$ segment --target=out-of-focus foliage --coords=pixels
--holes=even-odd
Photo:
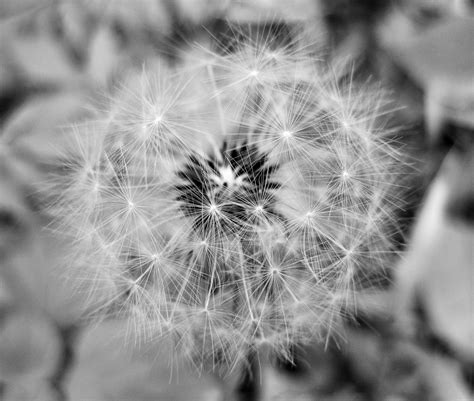
[[[112,320],[90,328],[86,329],[77,340],[75,363],[71,369],[67,379],[66,390],[69,401],[82,401],[87,399],[100,400],[126,400],[147,401],[157,400],[170,401],[192,400],[199,401],[221,401],[224,393],[222,384],[215,378],[208,374],[204,373],[197,375],[194,369],[181,360],[175,358],[172,344],[164,342],[152,348],[137,348],[127,336],[127,322]]]
[[[0,399],[11,400],[83,400],[86,395],[101,400],[129,399],[146,400],[244,399],[285,400],[468,400],[472,395],[472,307],[473,222],[472,142],[459,139],[459,130],[472,137],[472,2],[465,0],[311,0],[285,1],[136,0],[0,0]],[[420,167],[429,183],[447,149],[435,152],[427,145],[455,143],[426,196],[421,214],[395,280],[399,287],[380,298],[368,299],[360,306],[358,322],[343,334],[346,341],[326,347],[320,343],[295,353],[295,367],[261,356],[257,389],[242,385],[242,374],[221,379],[204,375],[199,377],[184,364],[176,371],[156,355],[168,355],[168,349],[138,349],[124,339],[126,326],[116,321],[90,328],[81,319],[83,294],[70,291],[72,278],[54,267],[61,257],[62,239],[45,235],[41,227],[49,223],[36,213],[38,204],[30,185],[39,180],[62,145],[63,127],[92,115],[86,103],[102,104],[99,93],[115,89],[129,67],[138,67],[158,54],[174,62],[182,53],[189,56],[190,43],[197,41],[206,46],[210,34],[225,42],[226,19],[256,25],[309,24],[318,35],[318,46],[326,45],[325,58],[337,61],[361,83],[370,76],[389,88],[401,107],[394,115],[407,130],[400,140],[419,149]],[[445,124],[458,126],[446,135]],[[415,210],[407,210],[407,222],[410,218]],[[169,380],[170,372],[180,373]]]

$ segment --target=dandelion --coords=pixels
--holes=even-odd
[[[131,331],[147,339],[172,337],[179,352],[195,360],[198,367],[237,367],[249,353],[265,346],[290,360],[293,346],[331,335],[337,325],[352,308],[358,293],[377,286],[377,277],[385,277],[397,250],[397,215],[404,205],[404,179],[409,168],[390,132],[379,121],[386,108],[382,93],[344,81],[312,59],[306,45],[297,39],[280,44],[264,36],[253,40],[240,39],[233,49],[195,50],[203,56],[200,62],[184,62],[173,67],[153,63],[130,75],[96,121],[78,126],[70,132],[71,145],[58,160],[58,168],[46,187],[49,213],[54,217],[51,229],[66,233],[71,240],[66,269],[84,272],[81,288],[90,287],[91,315],[102,317],[118,315],[129,318]],[[97,290],[105,288],[97,302]]]

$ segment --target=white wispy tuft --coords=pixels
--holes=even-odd
[[[51,228],[69,237],[71,245],[64,263],[90,299],[90,315],[103,318],[119,314],[129,318],[131,335],[146,339],[172,337],[179,352],[189,356],[200,366],[237,366],[253,348],[269,347],[289,359],[291,346],[332,334],[341,318],[353,311],[358,292],[377,286],[384,278],[399,244],[397,218],[404,205],[404,176],[409,168],[394,139],[394,132],[383,127],[388,104],[380,90],[364,85],[360,87],[317,61],[302,36],[282,43],[267,36],[252,38],[239,34],[231,47],[200,48],[176,67],[152,62],[123,82],[97,120],[71,128],[70,145],[62,154],[55,173],[44,187],[49,199],[48,210],[55,217]]]

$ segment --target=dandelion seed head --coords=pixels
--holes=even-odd
[[[289,355],[289,347],[331,334],[344,319],[344,306],[351,303],[361,287],[374,285],[374,276],[385,274],[397,252],[398,214],[404,207],[403,193],[408,167],[396,142],[388,138],[391,133],[377,123],[379,99],[364,87],[357,89],[354,82],[343,84],[310,57],[305,45],[287,41],[282,44],[261,36],[260,41],[240,39],[233,49],[200,49],[202,62],[171,67],[158,61],[131,75],[102,111],[103,120],[71,129],[70,142],[49,182],[43,185],[48,211],[54,218],[51,228],[71,239],[67,268],[83,272],[80,288],[88,288],[88,314],[102,318],[119,313],[130,319],[130,331],[147,338],[170,337],[180,352],[193,358],[198,367],[209,361],[213,368],[223,364],[231,368],[241,363],[246,351],[266,344],[282,355]]]

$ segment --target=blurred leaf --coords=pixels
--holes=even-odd
[[[443,400],[470,401],[469,392],[463,380],[457,361],[442,358],[428,353],[423,349],[405,339],[394,337],[381,336],[375,332],[351,330],[343,347],[348,359],[349,368],[355,380],[361,387],[369,390],[374,400],[408,400],[412,401]]]
[[[339,356],[332,350],[326,348],[324,343],[313,343],[313,344],[300,348],[294,356],[295,360],[291,363],[284,364],[266,361],[264,360],[260,363],[261,367],[261,375],[262,387],[260,393],[261,401],[284,401],[288,400],[299,401],[309,401],[314,399],[321,400],[343,400],[342,395],[340,391],[346,390],[344,381],[340,373]],[[334,398],[324,398],[324,395],[334,395]],[[339,394],[342,398],[337,398],[335,394]],[[354,394],[352,394],[352,399],[356,399]]]
[[[16,153],[5,147],[0,147],[0,279],[6,289],[4,294],[7,305],[29,310],[33,313],[45,313],[48,317],[62,324],[76,323],[82,317],[87,297],[92,295],[90,291],[83,295],[73,283],[72,273],[81,274],[81,272],[68,270],[62,256],[65,245],[60,239],[43,230],[38,217],[31,208],[27,195],[31,196],[31,186],[40,182],[40,176],[32,160],[25,160],[26,157],[32,158],[33,152],[24,154],[20,152]]]
[[[3,136],[5,141],[8,141],[15,149],[32,152],[30,153],[36,157],[36,162],[44,163],[51,159],[56,157],[61,148],[62,134],[61,130],[73,121],[79,121],[87,112],[84,106],[86,99],[86,93],[77,91],[65,91],[50,95],[33,98],[16,111],[5,124]]]
[[[447,118],[461,122],[474,128],[474,18],[456,18],[452,17],[419,34],[409,36],[409,40],[399,41],[397,46],[391,49],[394,58],[425,91],[426,97],[425,104],[426,122],[432,134],[436,134],[442,121]]]
[[[46,381],[36,379],[23,381],[7,383],[4,391],[2,401],[55,401],[57,398],[50,386]]]
[[[55,369],[59,356],[59,339],[58,334],[54,327],[45,319],[39,315],[20,313],[11,313],[2,323],[0,327],[0,378],[4,381],[10,381],[27,380],[27,378],[46,378],[50,376]]]
[[[37,84],[47,84],[65,86],[72,86],[76,84],[79,78],[79,72],[65,53],[60,43],[45,35],[35,36],[22,36],[16,35],[10,44],[11,53],[15,64],[25,76],[28,81]]]
[[[33,13],[44,8],[50,7],[54,4],[54,0],[2,0],[0,3],[0,18],[5,18],[18,16],[24,14]]]
[[[287,22],[296,21],[312,20],[321,16],[322,12],[320,2],[313,0],[294,0],[290,2],[283,0],[258,0],[254,1],[244,0],[245,1],[231,2],[226,16],[231,20],[245,22],[259,22],[272,21],[280,19]]]
[[[57,10],[58,14],[57,18],[60,19],[62,31],[65,40],[78,54],[82,55],[85,51],[91,36],[95,31],[95,27],[93,19],[88,13],[82,1],[61,1],[57,6]]]
[[[474,187],[472,176],[474,162],[473,149],[464,157],[454,152],[449,154],[429,192],[412,237],[410,249],[398,272],[398,282],[400,290],[398,297],[399,303],[406,304],[401,313],[406,314],[415,294],[419,295],[428,315],[429,323],[436,334],[448,341],[451,346],[466,358],[474,358],[474,320],[472,312],[474,308],[474,293],[473,289],[474,277],[474,228],[469,221],[464,222],[447,213],[452,202],[463,197],[472,202]]]
[[[138,34],[147,30],[159,34],[168,34],[172,28],[171,24],[172,20],[171,16],[168,11],[167,1],[157,0],[152,1],[148,0],[134,0],[133,2],[124,0],[86,0],[85,5],[95,16],[102,20],[117,24],[129,34]]]
[[[138,347],[127,341],[127,323],[118,321],[109,321],[86,330],[77,349],[77,359],[68,381],[67,388],[68,396],[71,401],[81,401],[87,399],[93,399],[99,401],[114,400],[159,401],[180,401],[184,400],[203,401],[213,401],[222,400],[222,390],[213,378],[203,373],[200,377],[190,368],[178,360],[171,361],[173,354],[173,345],[164,342],[155,346]]]
[[[221,17],[231,4],[232,2],[228,0],[175,0],[174,5],[177,9],[177,13],[182,21],[190,22],[194,24],[200,24],[205,23],[211,19]]]
[[[98,83],[104,86],[108,83],[114,71],[119,65],[120,55],[116,38],[113,36],[111,31],[106,27],[100,27],[95,33],[89,46],[88,59],[86,70],[90,77]]]

